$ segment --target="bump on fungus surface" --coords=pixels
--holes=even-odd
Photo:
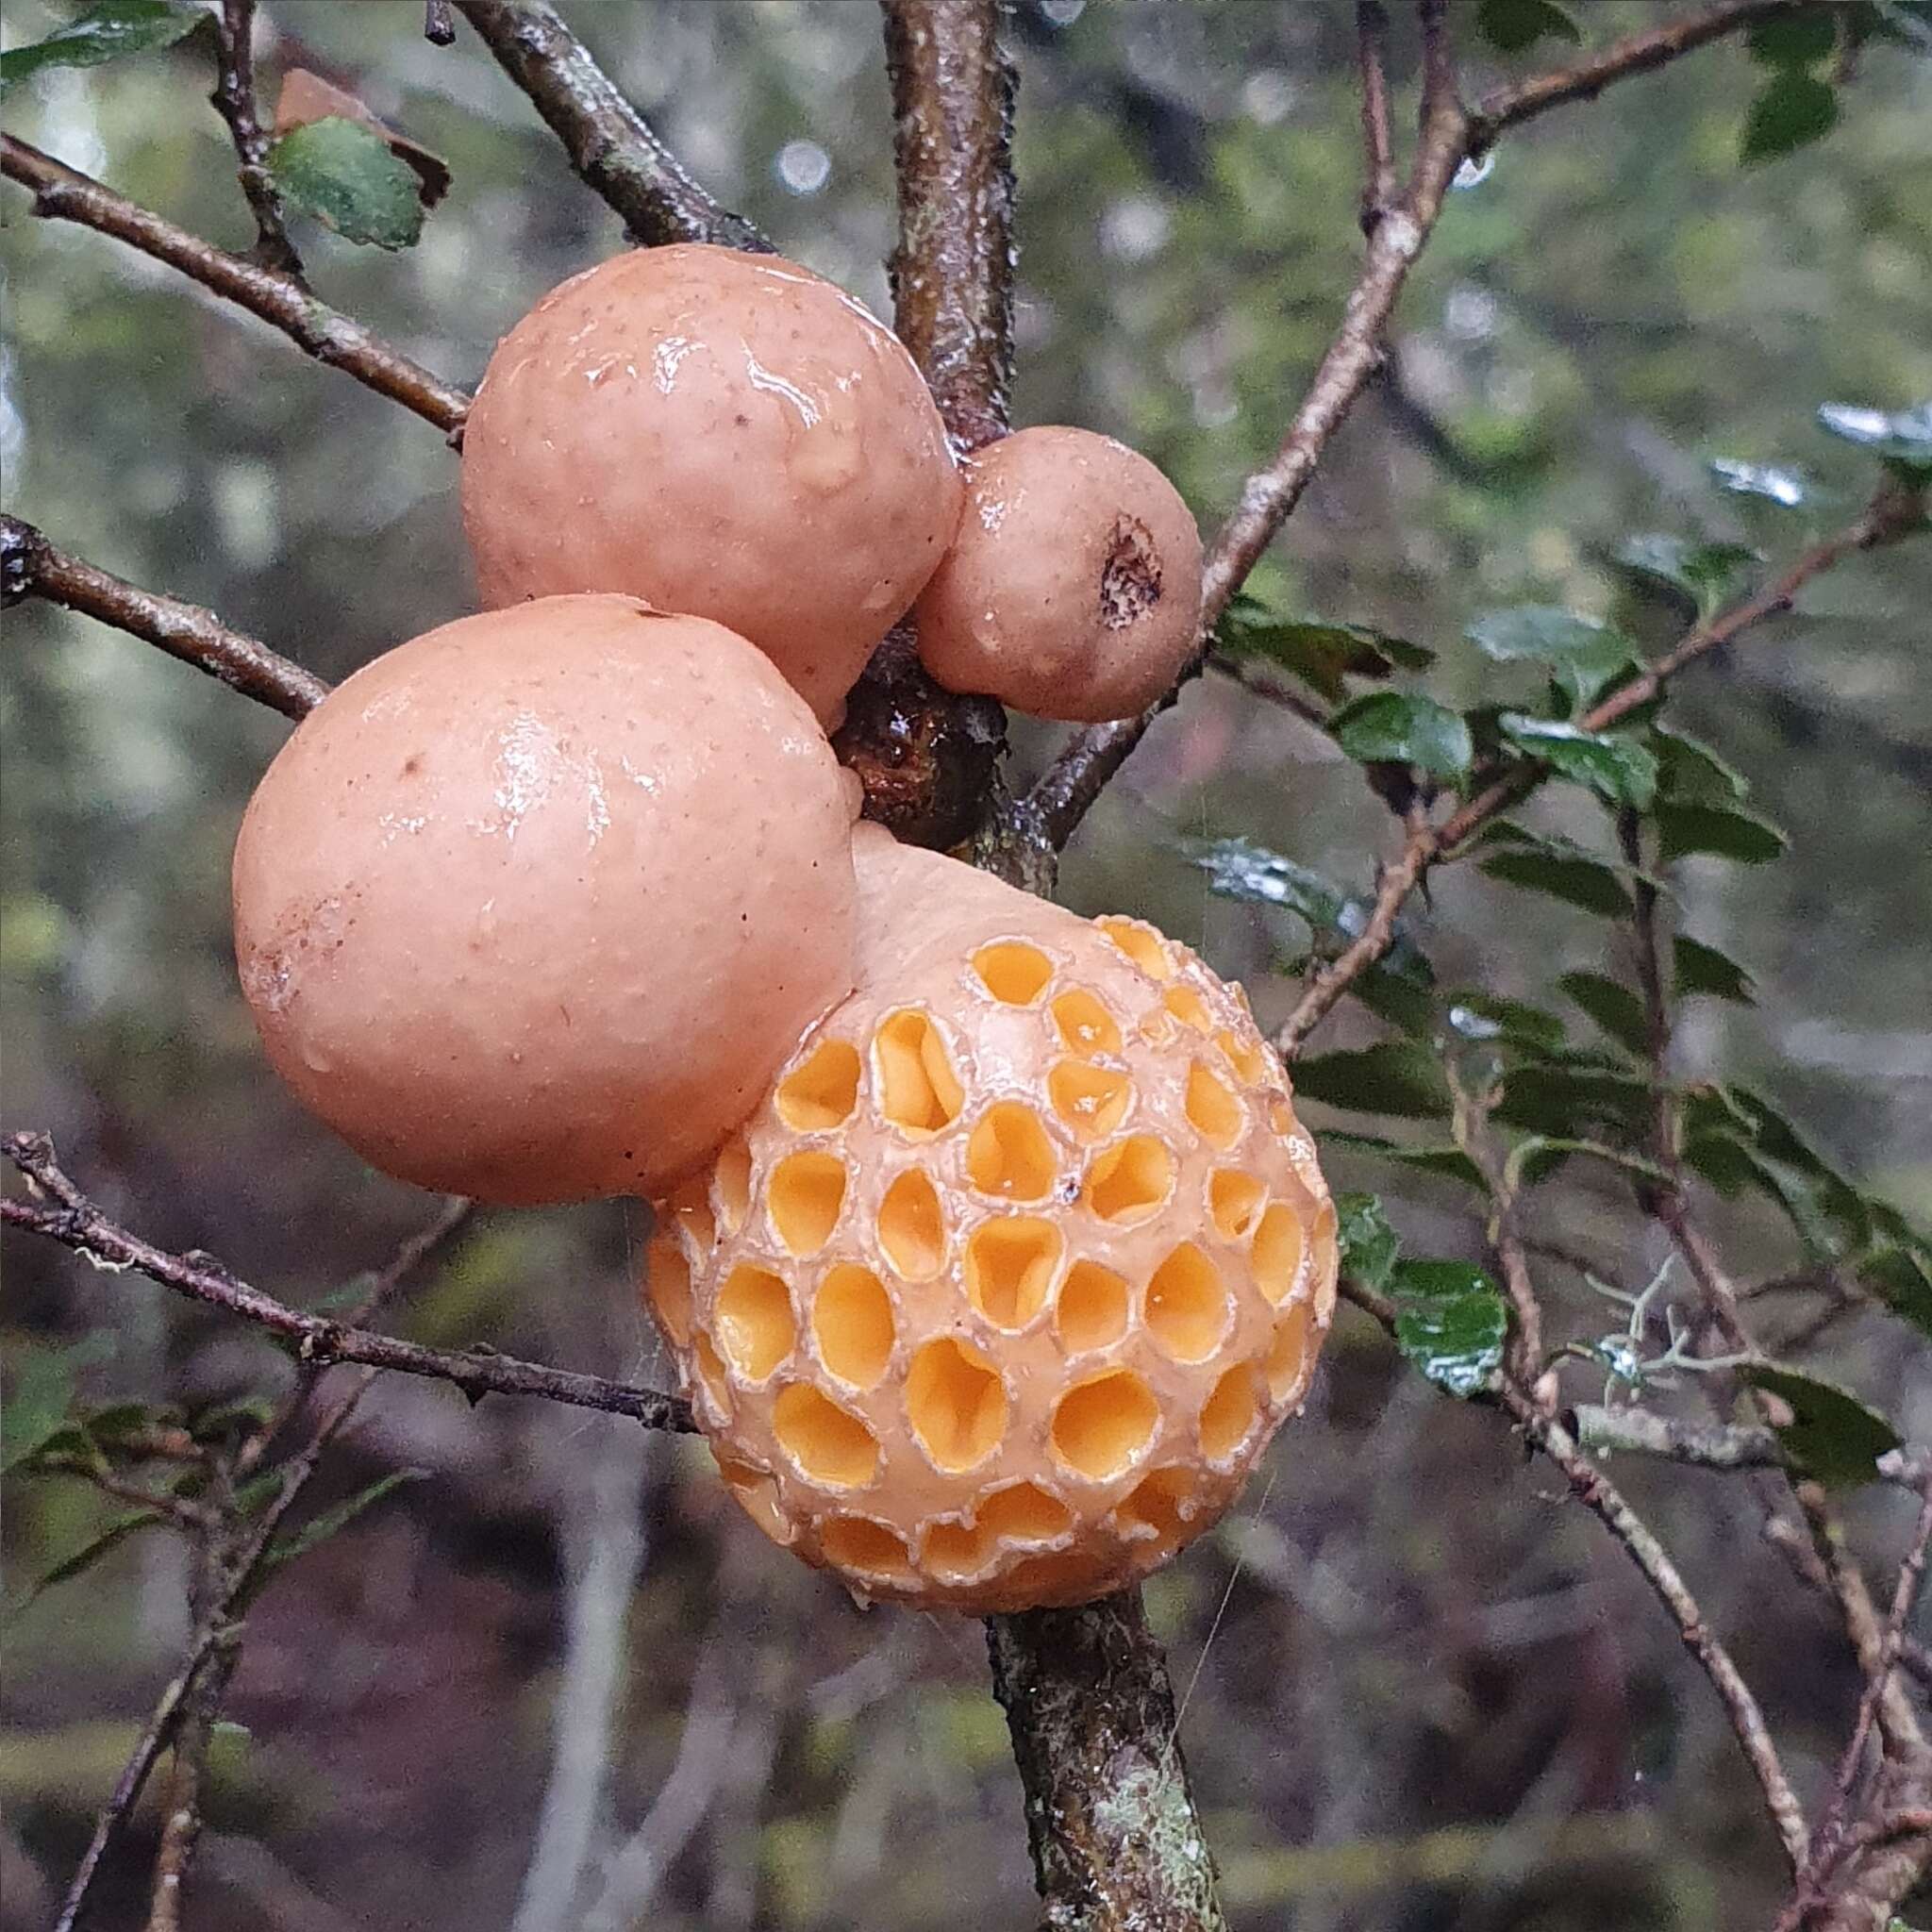
[[[921,660],[941,685],[958,691],[987,693],[1025,711],[1048,718],[1094,722],[1138,714],[1167,692],[1193,647],[1200,610],[1202,547],[1194,520],[1177,492],[1153,464],[1110,438],[1075,428],[1041,425],[993,441],[972,458],[958,535],[916,604]]]
[[[551,291],[497,345],[469,414],[462,444],[462,512],[484,603],[497,607],[550,592],[612,591],[717,620],[764,649],[824,720],[833,718],[874,647],[935,570],[957,526],[962,486],[935,404],[912,359],[893,334],[835,285],[792,262],[694,243],[626,251]]]
[[[1302,1401],[1334,1306],[1336,1218],[1278,1063],[1241,997],[1183,948],[1136,921],[1089,922],[866,828],[857,842],[860,923],[858,991],[808,1032],[717,1167],[659,1204],[645,1283],[681,1376],[734,1493],[767,1534],[871,1597],[978,1612],[1083,1601],[1143,1575],[1217,1520],[1276,1427]]]
[[[283,745],[250,802],[234,852],[233,904],[240,980],[272,1063],[299,1098],[380,1169],[421,1185],[513,1204],[657,1192],[707,1161],[764,1092],[805,1030],[853,986],[856,939],[850,791],[808,707],[744,639],[701,618],[665,616],[624,596],[545,598],[445,625],[373,660],[327,695]],[[802,1126],[849,1108],[858,1070],[835,1051],[789,1068],[780,1110]],[[772,1204],[793,1252],[808,1252],[839,1213],[835,1174],[808,1162]],[[735,1230],[744,1208],[723,1173],[720,1216]]]

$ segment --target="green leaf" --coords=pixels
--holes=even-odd
[[[1869,1208],[1856,1189],[1763,1097],[1743,1088],[1729,1089],[1730,1101],[1750,1121],[1753,1155],[1759,1183],[1784,1208],[1807,1247],[1826,1259],[1841,1259],[1865,1248],[1873,1234]]]
[[[1385,1288],[1399,1253],[1399,1238],[1389,1223],[1378,1198],[1367,1192],[1346,1192],[1335,1196],[1341,1270],[1364,1287],[1379,1291]]]
[[[1456,1261],[1404,1260],[1395,1264],[1389,1286],[1397,1307],[1395,1329],[1398,1345],[1407,1359],[1435,1384],[1460,1399],[1481,1392],[1501,1363],[1507,1321],[1504,1301],[1483,1271],[1472,1264]]]
[[[412,246],[420,237],[424,217],[419,177],[373,129],[344,117],[331,116],[297,126],[273,144],[267,161],[280,194],[292,206],[308,212],[349,241],[394,250]]]
[[[1384,1158],[1406,1169],[1460,1182],[1480,1192],[1487,1191],[1484,1176],[1468,1155],[1453,1143],[1402,1143],[1381,1137],[1332,1129],[1321,1136],[1324,1146],[1338,1145]]]
[[[1347,756],[1360,762],[1389,762],[1411,766],[1443,780],[1455,780],[1468,774],[1474,751],[1468,727],[1460,715],[1424,694],[1379,691],[1360,696],[1338,711],[1328,724],[1331,736]]]
[[[0,54],[0,96],[31,75],[48,67],[92,67],[126,55],[172,45],[209,21],[210,15],[200,7],[174,4],[174,0],[104,0],[101,5],[42,41]]]
[[[1731,458],[1715,458],[1707,465],[1721,488],[1731,493],[1762,499],[1786,508],[1801,508],[1809,498],[1814,485],[1801,470],[1785,466],[1760,465]]]
[[[1511,1176],[1532,1186],[1547,1178],[1572,1156],[1598,1159],[1656,1184],[1667,1184],[1671,1177],[1661,1166],[1644,1157],[1591,1140],[1550,1135],[1530,1135],[1512,1147],[1507,1165]]]
[[[340,1533],[352,1522],[398,1487],[426,1478],[431,1472],[421,1468],[407,1468],[388,1473],[339,1505],[318,1515],[299,1531],[275,1544],[264,1568],[274,1568],[296,1559]]]
[[[39,1577],[29,1589],[18,1607],[23,1608],[58,1585],[80,1575],[136,1531],[166,1522],[164,1514],[158,1509],[137,1508],[117,1517],[80,1549]]]
[[[1397,669],[1424,670],[1435,660],[1433,650],[1365,625],[1290,620],[1277,615],[1258,600],[1244,594],[1236,596],[1216,630],[1215,648],[1231,658],[1262,660],[1287,671],[1333,702],[1341,699],[1346,675],[1384,680]]]
[[[1480,0],[1476,17],[1479,33],[1499,52],[1512,55],[1525,50],[1546,36],[1580,44],[1583,36],[1574,23],[1553,0]]]
[[[1299,1060],[1293,1070],[1296,1094],[1349,1110],[1426,1119],[1448,1114],[1453,1101],[1444,1074],[1432,1055],[1409,1041],[1385,1041],[1361,1049],[1337,1051]]]
[[[1587,1124],[1597,1123],[1635,1138],[1646,1123],[1651,1101],[1649,1084],[1633,1074],[1587,1063],[1525,1062],[1507,1070],[1493,1116],[1500,1124],[1557,1138],[1579,1138]]]
[[[1778,15],[1754,23],[1747,34],[1747,44],[1753,60],[1774,67],[1807,67],[1831,57],[1836,45],[1837,25],[1834,14],[1827,9],[1815,8]]]
[[[1836,1384],[1776,1364],[1750,1362],[1738,1371],[1740,1381],[1786,1402],[1793,1412],[1793,1421],[1774,1430],[1786,1453],[1794,1464],[1828,1487],[1851,1487],[1874,1479],[1876,1459],[1901,1445],[1901,1438],[1882,1415]]]
[[[1465,635],[1491,658],[1503,662],[1534,661],[1549,665],[1552,677],[1575,709],[1585,708],[1639,660],[1633,641],[1612,628],[1586,620],[1557,607],[1522,606],[1483,614],[1470,625]]]
[[[1687,1134],[1682,1154],[1684,1162],[1726,1199],[1735,1199],[1761,1180],[1752,1151],[1733,1135],[1719,1130]]]
[[[1696,854],[1708,854],[1750,864],[1767,863],[1780,858],[1789,846],[1789,840],[1777,826],[1757,814],[1717,806],[1670,801],[1657,807],[1660,858],[1667,864]]]
[[[1749,795],[1749,781],[1701,741],[1660,727],[1652,727],[1650,742],[1659,763],[1659,793],[1668,800],[1727,807],[1740,803]]]
[[[1680,594],[1692,611],[1707,618],[1727,604],[1749,566],[1762,561],[1761,552],[1748,546],[1725,542],[1694,542],[1669,534],[1653,533],[1630,537],[1618,548],[1613,560],[1630,575],[1662,585]]]
[[[1740,160],[1748,165],[1781,157],[1818,139],[1830,130],[1838,119],[1837,94],[1829,83],[1796,68],[1785,68],[1775,73],[1755,97],[1749,108],[1740,145]]]
[[[1426,1036],[1434,1027],[1436,1000],[1432,985],[1410,974],[1391,969],[1385,961],[1369,967],[1357,977],[1350,989],[1353,996],[1370,1011],[1388,1024],[1418,1037]]]
[[[1474,990],[1465,990],[1448,994],[1447,1024],[1457,1037],[1474,1041],[1494,1041],[1527,1047],[1541,1053],[1560,1052],[1568,1042],[1564,1024],[1557,1015],[1530,1004]]]
[[[1607,1036],[1641,1059],[1649,1052],[1648,1024],[1641,1001],[1635,992],[1610,976],[1579,970],[1561,975],[1557,983],[1564,992]]]
[[[1591,912],[1613,918],[1630,918],[1636,909],[1630,891],[1616,868],[1568,841],[1541,838],[1507,821],[1497,821],[1480,841],[1485,845],[1502,843],[1506,848],[1482,861],[1480,869],[1486,875],[1553,897]]]
[[[1506,739],[1525,755],[1544,760],[1558,776],[1585,786],[1613,804],[1646,810],[1655,796],[1657,771],[1656,758],[1641,744],[1626,737],[1590,731],[1565,722],[1537,719],[1519,713],[1504,713],[1499,723]]]
[[[1684,934],[1674,940],[1674,990],[1678,998],[1704,994],[1741,1005],[1755,1004],[1756,981],[1745,968],[1720,950]]]
[[[76,1376],[81,1370],[113,1353],[110,1337],[97,1332],[67,1346],[34,1346],[25,1350],[12,1389],[0,1407],[0,1474],[44,1452],[56,1436],[64,1432],[75,1434],[75,1449],[85,1456],[91,1445],[74,1426],[72,1413],[75,1404]]]
[[[1917,475],[1932,474],[1932,400],[1911,408],[1890,413],[1866,408],[1838,404],[1824,405],[1818,411],[1819,422],[1826,430]]]
[[[1191,863],[1207,874],[1208,890],[1214,895],[1238,901],[1279,907],[1299,916],[1318,934],[1339,930],[1349,903],[1346,893],[1324,878],[1296,862],[1244,839],[1234,838],[1196,843],[1188,848]]]
[[[1861,1282],[1894,1312],[1932,1337],[1932,1270],[1924,1255],[1908,1246],[1887,1242],[1874,1248],[1856,1263],[1856,1271]]]

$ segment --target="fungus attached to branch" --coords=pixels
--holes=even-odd
[[[980,1612],[1077,1602],[1124,1585],[1162,1562],[1224,1511],[1276,1425],[1301,1404],[1334,1303],[1336,1216],[1279,1065],[1241,998],[1184,949],[1135,921],[1089,922],[864,826],[855,844],[860,904],[858,989],[800,1041],[723,1164],[661,1202],[644,1287],[734,1492],[769,1535],[869,1596]]]
[[[791,262],[697,243],[627,252],[556,288],[499,343],[471,411],[463,442],[462,509],[484,602],[498,606],[555,591],[618,591],[725,624],[762,648],[824,720],[832,719],[876,645],[936,569],[958,523],[962,488],[934,401],[899,340],[839,288]]]
[[[1036,426],[989,445],[970,461],[966,506],[953,547],[919,599],[916,611],[921,658],[938,682],[956,691],[986,693],[1038,716],[1092,722],[1136,715],[1166,694],[1193,646],[1200,608],[1202,548],[1193,519],[1173,486],[1144,458],[1110,439],[1075,428]]]
[[[659,614],[625,596],[546,598],[447,625],[377,658],[325,697],[285,745],[250,803],[234,857],[236,942],[242,984],[272,1061],[295,1093],[380,1169],[419,1184],[496,1201],[530,1203],[659,1191],[717,1154],[808,1027],[852,987],[855,945],[850,791],[807,707],[761,654],[715,623]],[[787,1253],[813,1251],[841,1210],[834,1179],[808,1160],[788,1183]],[[833,1110],[845,1072],[826,1058],[787,1075],[806,1121]],[[770,1346],[770,1321],[747,1319],[748,1351]]]

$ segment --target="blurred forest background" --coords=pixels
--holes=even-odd
[[[586,1788],[572,1757],[609,1759],[587,1834],[593,1866],[627,1845],[630,1923],[669,1928],[972,1927],[1027,1923],[1033,1895],[1018,1788],[976,1623],[872,1610],[771,1548],[724,1496],[703,1445],[591,1415],[387,1378],[338,1451],[325,1503],[398,1467],[427,1472],[277,1578],[254,1616],[219,1748],[192,1920],[201,1929],[506,1926],[525,1895],[541,1818]],[[1256,586],[1290,613],[1372,625],[1441,652],[1430,687],[1457,706],[1524,688],[1462,638],[1478,612],[1524,601],[1618,616],[1654,643],[1683,625],[1609,560],[1632,534],[1659,530],[1789,556],[1857,508],[1872,464],[1814,422],[1826,401],[1900,408],[1932,394],[1932,61],[1869,48],[1830,135],[1787,158],[1740,168],[1739,134],[1759,74],[1724,43],[1530,128],[1458,192],[1399,309],[1391,371],[1348,424]],[[1613,1932],[1757,1923],[1778,1900],[1776,1850],[1717,1704],[1624,1557],[1491,1416],[1444,1399],[1344,1309],[1311,1400],[1234,1515],[1147,1589],[1187,1707],[1184,1737],[1237,1925],[1438,1932]],[[8,1125],[42,1125],[103,1207],[164,1247],[204,1247],[285,1298],[314,1304],[382,1259],[434,1205],[371,1173],[291,1102],[262,1062],[231,975],[225,872],[242,805],[286,724],[124,636],[33,605],[9,614],[0,688],[7,826],[0,894]],[[1018,417],[1112,431],[1162,463],[1209,527],[1274,441],[1334,326],[1358,253],[1359,139],[1341,0],[1025,0],[1011,23],[1022,71]],[[30,217],[7,189],[0,425],[7,506],[102,567],[206,605],[330,678],[471,606],[451,456],[434,430],[103,237]],[[1744,773],[1793,845],[1781,864],[1684,868],[1683,921],[1757,974],[1756,1008],[1696,1004],[1682,1052],[1763,1088],[1863,1185],[1919,1216],[1932,1210],[1932,691],[1925,665],[1932,544],[1851,560],[1773,625],[1684,678],[1671,711]],[[318,289],[449,379],[473,384],[497,337],[545,288],[620,246],[620,229],[474,38],[426,45],[414,0],[270,0],[265,77],[299,64],[339,80],[449,164],[456,183],[413,252],[392,257],[304,230]],[[606,0],[564,11],[697,175],[797,257],[890,314],[882,263],[893,240],[889,103],[870,0]],[[1153,918],[1248,986],[1264,1024],[1291,1005],[1306,932],[1283,912],[1210,896],[1195,841],[1241,835],[1362,891],[1391,826],[1356,768],[1292,714],[1211,675],[1159,724],[1069,852],[1063,897]],[[134,1537],[82,1579],[27,1597],[113,1510],[76,1481],[9,1484],[0,1773],[0,1924],[42,1926],[187,1626],[185,1555],[167,1533]],[[407,1332],[662,1384],[666,1370],[635,1293],[642,1209],[484,1214],[394,1319]],[[1827,1775],[1859,1689],[1840,1631],[1770,1547],[1744,1479],[1617,1463],[1759,1690],[1807,1790]],[[285,1383],[291,1365],[261,1335],[23,1239],[8,1242],[4,1338],[12,1395],[77,1358],[88,1392],[215,1397]],[[230,247],[250,233],[199,43],[91,72],[50,71],[6,104],[11,130]],[[1548,1001],[1562,969],[1620,970],[1607,925],[1462,868],[1445,873],[1411,927],[1443,981]],[[1932,1436],[1932,1376],[1899,1323],[1854,1309],[1803,1357]],[[1601,1173],[1540,1191],[1531,1227],[1633,1291],[1664,1257]],[[1418,1251],[1480,1255],[1480,1212],[1456,1184],[1330,1151],[1335,1184],[1374,1188]],[[1735,1268],[1756,1279],[1792,1266],[1789,1229],[1748,1203],[1724,1213]],[[1871,1487],[1846,1506],[1862,1549],[1896,1553],[1910,1499]],[[140,1922],[153,1802],[116,1866],[104,1927]],[[1790,471],[1787,504],[1722,488],[1712,458]],[[1580,794],[1540,801],[1537,823],[1587,837],[1602,816]],[[39,38],[66,13],[8,0],[8,43]],[[1574,1282],[1563,1321],[1591,1338],[1619,1321]],[[1658,8],[1587,0],[1591,32],[1657,20]],[[1324,1043],[1374,1037],[1351,1006]],[[1055,740],[1020,725],[1023,770]]]

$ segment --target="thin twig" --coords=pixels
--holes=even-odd
[[[547,0],[456,0],[457,7],[516,86],[523,91],[561,142],[575,172],[622,217],[634,240],[646,244],[698,241],[753,252],[773,252],[771,243],[751,222],[723,208],[690,175],[607,75]]]
[[[0,174],[34,192],[33,212],[42,217],[70,221],[113,238],[175,269],[202,287],[247,310],[290,337],[311,357],[358,379],[451,435],[460,427],[470,398],[389,345],[361,324],[320,303],[293,275],[229,253],[128,200],[87,175],[11,136],[0,135]]]
[[[1055,848],[1062,846],[1162,709],[1203,667],[1215,625],[1232,597],[1299,502],[1328,443],[1380,363],[1382,334],[1409,272],[1441,210],[1444,196],[1466,150],[1463,120],[1452,102],[1441,107],[1425,131],[1407,187],[1368,237],[1362,271],[1346,302],[1341,322],[1273,459],[1245,480],[1237,502],[1208,551],[1204,571],[1201,631],[1191,658],[1169,696],[1137,718],[1091,726],[1071,739],[1028,795],[1028,811]]]
[[[258,239],[250,258],[300,281],[305,277],[302,260],[288,233],[277,190],[266,161],[272,142],[259,124],[252,57],[257,0],[223,0],[216,23],[217,49],[217,82],[210,99],[226,125],[237,155],[239,181],[257,222]]]
[[[1566,1413],[1565,1424],[1585,1451],[1636,1454],[1707,1470],[1727,1472],[1787,1468],[1788,1462],[1774,1431],[1762,1424],[1701,1424],[1631,1406],[1579,1405]]]
[[[1418,0],[1418,12],[1423,49],[1423,79],[1419,125],[1425,131],[1437,111],[1455,108],[1460,119],[1454,56],[1447,21],[1448,0]]]
[[[253,1522],[228,1567],[225,1584],[203,1608],[182,1662],[164,1690],[100,1813],[66,1895],[53,1932],[75,1932],[108,1846],[138,1799],[158,1758],[172,1739],[192,1691],[205,1674],[231,1654],[241,1639],[240,1616],[263,1575],[263,1566],[282,1524],[328,1445],[350,1419],[375,1376],[371,1372],[358,1378],[355,1386],[319,1427],[302,1453],[282,1468],[280,1491]]]
[[[998,37],[999,0],[881,0],[894,114],[894,166],[899,206],[898,242],[890,262],[896,330],[924,372],[957,446],[970,452],[1007,433],[1013,289],[1011,137],[1017,73]]]
[[[0,602],[9,605],[32,597],[88,615],[144,641],[290,718],[302,719],[330,689],[324,680],[258,641],[226,626],[212,611],[131,584],[53,546],[36,527],[11,516],[0,516]]]
[[[1389,952],[1406,901],[1434,865],[1459,854],[1491,819],[1524,797],[1548,771],[1541,760],[1515,760],[1441,824],[1411,828],[1401,853],[1382,872],[1369,918],[1357,939],[1313,975],[1276,1038],[1278,1048],[1290,1059],[1361,974]],[[1922,510],[1889,483],[1869,507],[1844,530],[1807,550],[1764,589],[1687,633],[1677,645],[1576,721],[1581,728],[1596,731],[1611,727],[1655,698],[1671,679],[1692,662],[1735,641],[1754,625],[1790,608],[1802,588],[1852,555],[1894,541],[1921,527]]]
[[[1357,66],[1364,161],[1359,217],[1362,233],[1369,236],[1395,198],[1396,175],[1392,153],[1387,67],[1389,20],[1385,0],[1357,0],[1356,14]]]
[[[350,1362],[453,1383],[474,1401],[490,1392],[533,1396],[631,1418],[646,1426],[691,1432],[696,1427],[686,1404],[673,1396],[478,1349],[460,1352],[440,1351],[297,1310],[239,1279],[215,1261],[162,1251],[107,1218],[58,1166],[51,1141],[42,1134],[17,1133],[7,1136],[0,1149],[54,1207],[8,1198],[0,1201],[0,1220],[46,1236],[113,1269],[131,1268],[172,1289],[242,1317],[294,1343],[297,1362],[310,1367]]]
[[[1726,4],[1618,40],[1597,54],[1568,68],[1549,72],[1485,95],[1472,117],[1473,148],[1486,147],[1502,132],[1566,103],[1593,97],[1614,81],[1655,70],[1705,44],[1774,16],[1818,6],[1821,0],[1731,0]],[[1850,0],[1823,0],[1825,5],[1850,4]]]
[[[1809,1845],[1802,1807],[1788,1779],[1757,1702],[1724,1646],[1710,1630],[1693,1595],[1658,1541],[1558,1421],[1545,1414],[1525,1391],[1505,1377],[1498,1385],[1499,1399],[1531,1442],[1554,1462],[1579,1501],[1592,1511],[1624,1548],[1676,1624],[1681,1640],[1717,1690],[1757,1783],[1793,1874],[1802,1869]]]

